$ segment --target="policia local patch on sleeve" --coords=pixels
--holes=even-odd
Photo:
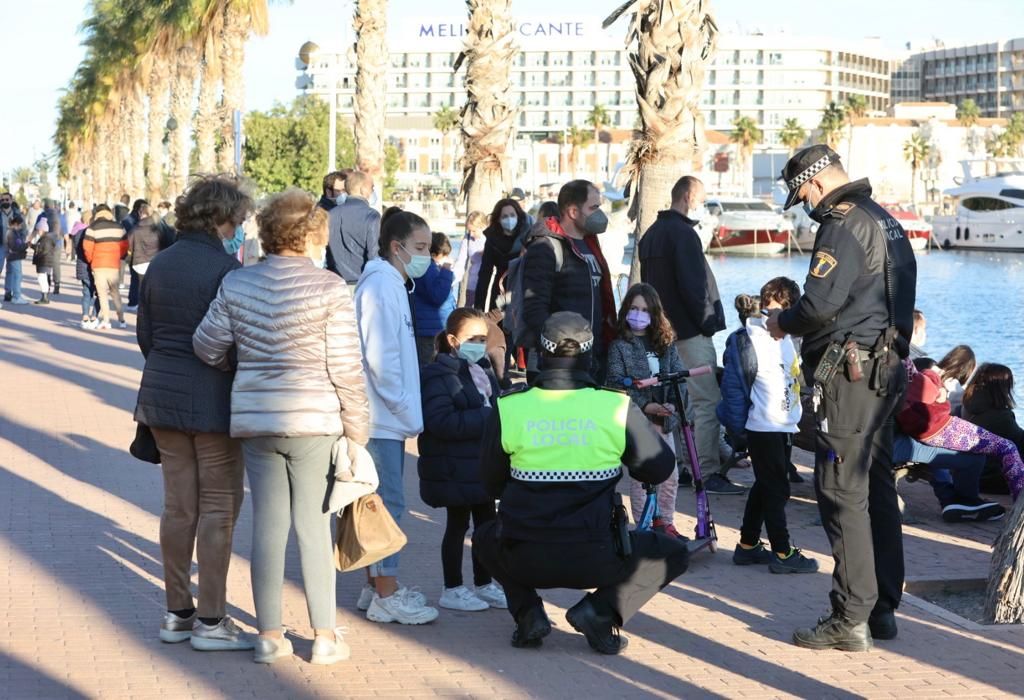
[[[821,279],[825,278],[837,267],[838,263],[837,259],[831,255],[827,253],[819,251],[814,256],[810,270],[810,276]]]

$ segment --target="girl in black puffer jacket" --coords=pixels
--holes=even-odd
[[[447,508],[447,526],[442,542],[442,561],[445,589],[439,601],[440,607],[468,611],[478,611],[493,607],[507,608],[504,593],[473,554],[475,592],[463,586],[462,571],[463,544],[471,515],[475,529],[495,518],[495,504],[487,494],[480,479],[480,447],[485,425],[498,397],[498,384],[485,358],[488,327],[484,315],[476,309],[464,308],[455,310],[449,317],[445,328],[437,337],[437,356],[435,362],[424,367],[421,372],[424,431],[419,437],[419,453],[418,468],[421,498],[429,506]]]
[[[53,274],[54,267],[60,263],[56,242],[50,233],[47,217],[39,217],[35,227],[35,241],[30,245],[33,249],[33,263],[36,269],[41,296],[34,304],[49,304],[49,276]]]

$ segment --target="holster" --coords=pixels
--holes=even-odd
[[[886,397],[889,392],[889,371],[896,360],[895,342],[898,331],[893,327],[889,327],[879,336],[871,350],[871,366],[869,376],[869,386],[879,397]]]
[[[618,504],[613,506],[611,522],[612,538],[616,553],[621,559],[627,559],[631,557],[632,553],[632,545],[628,525],[628,515],[624,505]]]

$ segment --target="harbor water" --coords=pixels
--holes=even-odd
[[[1024,421],[1024,318],[1024,254],[975,251],[932,251],[918,253],[917,308],[924,312],[927,319],[927,341],[924,347],[930,357],[938,360],[955,345],[966,344],[974,350],[979,363],[996,362],[1010,367],[1015,377],[1018,422]],[[736,295],[742,293],[757,294],[765,281],[777,276],[788,276],[802,285],[808,273],[809,255],[758,258],[715,254],[709,256],[709,261],[718,283],[730,331],[739,325],[732,303]],[[720,357],[728,332],[716,334],[715,341]]]

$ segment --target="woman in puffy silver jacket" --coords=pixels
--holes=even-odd
[[[311,662],[325,664],[348,658],[349,649],[335,628],[335,577],[328,505],[332,446],[342,434],[352,444],[366,445],[368,437],[368,407],[353,302],[346,284],[336,275],[317,266],[327,242],[327,216],[306,193],[292,189],[272,197],[258,215],[259,235],[267,260],[230,273],[224,279],[217,296],[193,337],[195,354],[207,364],[227,369],[229,352],[237,352],[237,368],[231,395],[231,436],[241,438],[254,509],[252,579],[259,637],[253,658],[267,664],[292,653],[292,646],[282,633],[281,599],[290,520],[295,525],[310,621],[316,633]]]

